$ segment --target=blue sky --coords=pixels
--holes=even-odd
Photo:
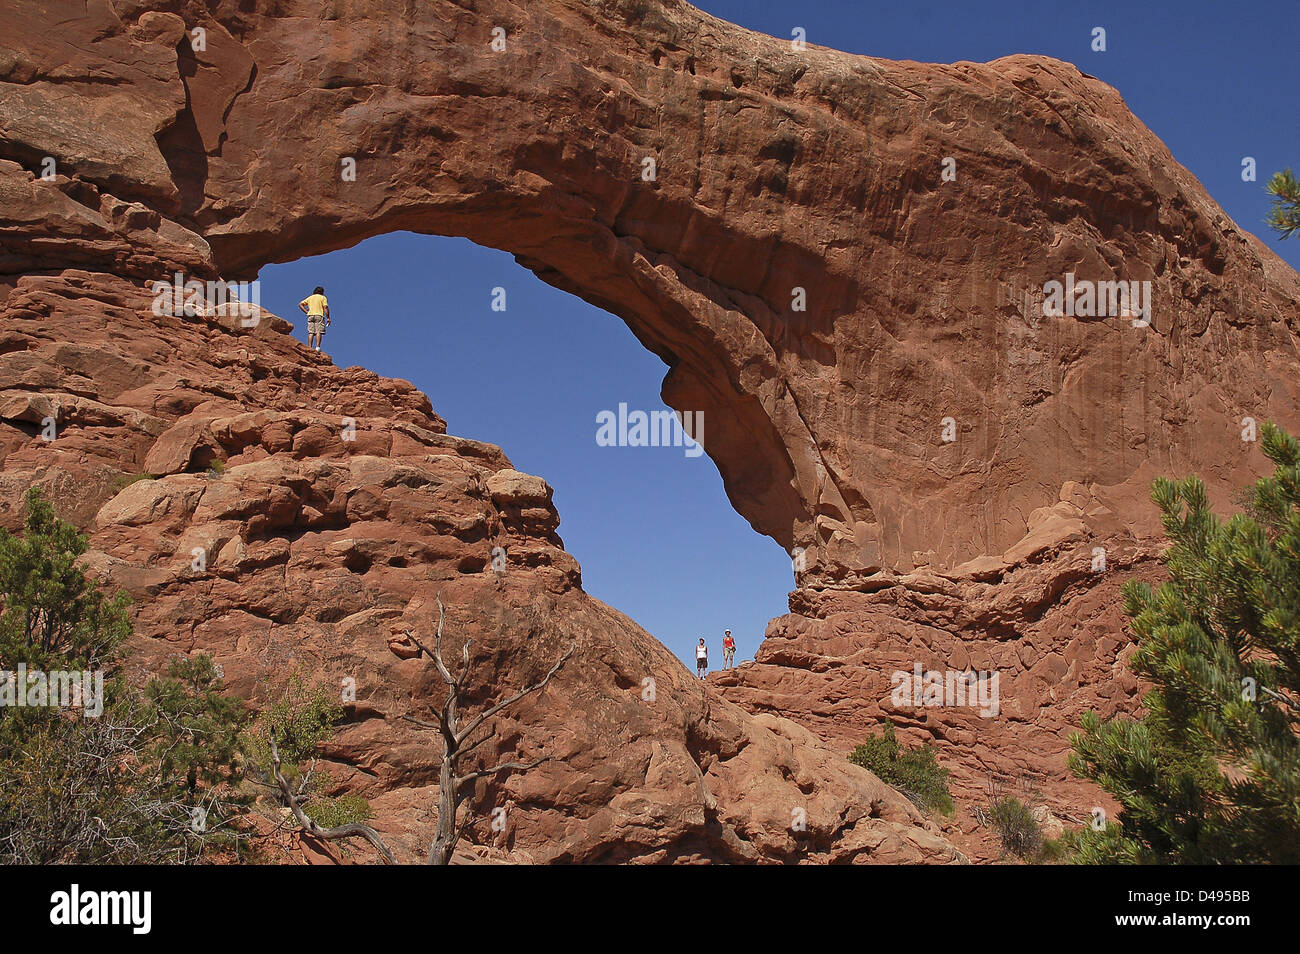
[[[738,658],[751,658],[770,619],[783,613],[792,580],[789,560],[775,542],[757,534],[731,508],[709,457],[688,458],[681,448],[598,447],[595,415],[602,410],[663,408],[658,388],[666,367],[640,346],[619,319],[546,285],[503,253],[459,239],[399,233],[375,238],[346,250],[261,270],[262,305],[294,321],[299,338],[307,334],[295,304],[317,284],[325,285],[335,318],[324,347],[340,365],[363,365],[382,374],[409,379],[426,392],[452,433],[501,445],[518,469],[545,477],[554,489],[565,546],[582,564],[585,590],[626,613],[687,661],[699,636],[709,639],[712,663],[721,664],[721,632],[729,627],[739,640]],[[1240,225],[1264,239],[1293,266],[1300,266],[1300,238],[1280,242],[1261,224],[1269,204],[1262,185],[1273,170],[1300,166],[1300,137],[1294,75],[1300,49],[1300,18],[1294,0],[1234,5],[1197,0],[1132,3],[981,2],[881,4],[834,0],[803,4],[762,0],[705,0],[695,6],[743,26],[784,38],[803,26],[809,42],[874,56],[935,62],[984,61],[1015,53],[1036,53],[1065,60],[1117,87],[1134,113],[1151,128]],[[1258,182],[1241,181],[1244,156],[1257,159]],[[1106,29],[1107,52],[1091,51],[1093,27]],[[506,288],[507,311],[491,310],[492,288]]]

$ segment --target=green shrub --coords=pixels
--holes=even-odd
[[[150,679],[144,694],[158,725],[166,728],[154,742],[152,754],[164,778],[173,780],[178,798],[186,804],[193,805],[215,786],[237,782],[240,775],[240,734],[247,714],[242,701],[224,694],[217,668],[208,654],[172,659],[164,677]]]
[[[336,797],[317,797],[303,808],[304,813],[319,825],[326,829],[340,827],[346,824],[364,822],[374,817],[370,804],[365,798],[354,794],[344,794]]]
[[[20,662],[32,669],[101,669],[116,661],[118,649],[130,631],[125,592],[109,601],[85,574],[77,562],[89,547],[85,536],[56,517],[52,505],[33,487],[26,496],[25,532],[20,538],[0,529],[0,665],[11,671]],[[4,721],[23,720],[24,710],[9,710]]]
[[[954,808],[948,784],[949,771],[938,765],[934,748],[928,744],[915,748],[905,748],[898,742],[893,724],[887,720],[881,736],[869,738],[865,743],[857,746],[849,756],[850,761],[871,771],[883,781],[898,790],[924,812],[952,815]]]
[[[262,709],[245,739],[245,748],[257,768],[269,777],[272,771],[272,755],[269,738],[274,737],[282,763],[282,773],[291,781],[300,776],[299,765],[313,758],[319,744],[333,734],[334,726],[342,716],[342,706],[324,686],[312,686],[298,670],[289,673],[284,691],[279,698]]]
[[[990,823],[999,836],[1003,850],[1025,859],[1036,858],[1043,850],[1044,838],[1041,826],[1035,818],[1029,805],[1012,796],[1006,796],[999,799],[992,805],[989,815]]]
[[[292,787],[304,813],[323,828],[332,828],[355,822],[364,822],[374,816],[366,799],[356,794],[326,795],[331,786],[330,774],[317,763],[320,745],[333,736],[336,723],[342,718],[343,710],[333,690],[323,685],[312,685],[297,671],[290,673],[281,697],[263,709],[245,736],[244,747],[250,758],[250,774],[272,792],[278,809],[283,800],[275,781],[270,739],[274,737],[281,761],[281,773]]]
[[[155,479],[153,475],[144,472],[133,474],[121,474],[114,480],[111,486],[111,491],[114,496],[132,484],[143,480]]]

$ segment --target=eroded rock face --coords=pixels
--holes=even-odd
[[[98,199],[17,178],[5,190],[20,212],[10,230],[43,237],[8,253],[34,268],[48,254],[147,274],[158,262],[130,236],[152,225],[169,238],[168,259],[211,265],[228,278],[249,277],[261,264],[337,248],[394,228],[459,235],[512,252],[544,279],[614,312],[672,366],[663,393],[673,407],[706,413],[705,443],[739,512],[788,549],[802,546],[817,580],[855,585],[871,571],[936,561],[948,566],[1015,546],[1035,509],[1054,504],[1066,482],[1102,487],[1139,519],[1151,470],[1203,473],[1219,492],[1244,478],[1241,417],[1297,422],[1295,368],[1298,278],[1263,245],[1232,223],[1111,88],[1065,64],[1031,56],[949,66],[886,62],[778,40],[733,27],[676,0],[427,3],[414,26],[401,3],[375,0],[331,19],[294,0],[267,16],[226,3],[210,9],[153,2],[63,3],[7,11],[8,54],[0,66],[0,148],[31,169],[51,155],[63,173],[100,188]],[[1072,273],[1080,281],[1150,281],[1150,328],[1120,317],[1046,317],[1021,296]],[[108,225],[90,219],[86,203],[111,205]],[[202,28],[202,50],[184,36]],[[957,439],[943,441],[947,416]]]
[[[450,436],[426,397],[408,384],[356,368],[340,369],[287,336],[288,324],[265,313],[251,329],[214,317],[155,316],[151,293],[117,275],[67,270],[56,276],[21,276],[0,307],[6,342],[0,370],[0,521],[13,529],[27,485],[45,487],[61,513],[91,534],[85,565],[109,590],[124,589],[135,599],[133,673],[159,672],[176,654],[212,653],[233,691],[257,704],[279,693],[292,670],[350,693],[345,724],[325,753],[334,784],[374,799],[378,825],[406,860],[422,860],[436,820],[438,741],[403,716],[429,720],[442,701],[440,679],[407,632],[431,640],[439,594],[448,608],[450,657],[472,637],[469,711],[539,678],[571,644],[575,655],[545,692],[499,718],[484,757],[493,762],[551,756],[541,767],[482,786],[471,803],[482,816],[504,807],[508,828],[462,859],[549,862],[841,861],[946,862],[965,858],[900,795],[787,719],[747,713],[692,677],[677,658],[625,616],[582,593],[579,566],[562,548],[550,488],[543,479],[516,471],[498,447]],[[327,847],[297,846],[303,859],[334,858]]]
[[[1086,704],[1131,711],[1136,693],[1122,681],[1113,571],[1153,572],[1155,517],[1145,490],[1155,474],[1200,472],[1218,503],[1260,466],[1241,420],[1273,418],[1295,429],[1300,278],[1228,218],[1109,87],[1065,64],[1031,56],[949,66],[879,61],[757,36],[671,0],[428,2],[415,25],[394,0],[373,0],[323,20],[316,5],[287,0],[269,14],[224,3],[54,1],[0,12],[0,418],[4,419],[0,515],[12,525],[22,490],[35,479],[94,537],[99,570],[141,598],[140,627],[152,645],[215,650],[244,691],[294,659],[330,675],[363,669],[373,702],[341,743],[337,759],[389,804],[427,783],[429,749],[393,719],[430,687],[398,624],[426,623],[430,590],[442,589],[498,675],[525,677],[571,637],[585,662],[553,691],[609,717],[601,731],[522,712],[520,737],[570,753],[516,796],[528,819],[517,837],[549,858],[793,857],[768,786],[810,770],[841,804],[862,804],[864,780],[786,723],[749,719],[678,674],[667,678],[661,710],[636,709],[641,678],[670,661],[635,625],[582,595],[541,479],[513,472],[498,449],[453,438],[412,386],[333,366],[290,345],[274,315],[248,330],[228,314],[193,320],[151,316],[146,288],[154,280],[251,278],[262,264],[342,247],[395,228],[461,236],[511,252],[542,278],[613,312],[672,367],[662,389],[669,405],[705,414],[704,442],[739,513],[803,559],[789,616],[775,622],[755,666],[720,680],[725,693],[751,709],[796,717],[842,749],[886,713],[879,674],[934,661],[995,667],[1013,684],[1017,715],[994,724],[896,714],[913,733],[943,738],[967,790],[991,763],[1052,776],[1062,786],[1063,735]],[[804,856],[937,858],[946,850],[897,805],[888,813],[843,814]],[[1150,324],[1135,328],[1132,315],[1045,314],[1032,293],[1065,279],[1150,282]],[[505,582],[487,564],[494,540],[509,541]],[[1098,545],[1112,554],[1112,575],[1081,571]],[[205,577],[186,569],[194,548],[212,556]],[[44,421],[60,423],[54,443],[40,440]]]
[[[1162,575],[1156,549],[1131,542],[1108,550],[1106,568],[1100,570],[1089,548],[1066,543],[1039,554],[1034,562],[983,569],[977,575],[954,578],[923,571],[878,580],[872,593],[803,589],[790,594],[790,614],[772,621],[754,661],[708,676],[727,698],[754,712],[778,714],[799,721],[846,755],[891,720],[905,745],[933,744],[949,777],[958,812],[945,831],[975,860],[996,860],[1002,852],[993,833],[977,823],[977,813],[1002,794],[1015,796],[1076,825],[1089,821],[1097,807],[1112,814],[1118,806],[1093,784],[1075,778],[1066,765],[1070,737],[1089,709],[1106,718],[1139,712],[1143,688],[1126,663],[1133,647],[1125,633],[1120,586],[1130,578],[1156,582]]]

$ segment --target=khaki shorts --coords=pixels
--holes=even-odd
[[[314,334],[323,335],[325,332],[325,317],[322,315],[308,315],[308,330],[309,334]]]

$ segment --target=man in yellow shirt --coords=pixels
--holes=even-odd
[[[299,303],[300,310],[308,316],[308,326],[309,346],[318,352],[326,328],[330,323],[330,314],[329,305],[322,286],[317,286],[312,294]]]

